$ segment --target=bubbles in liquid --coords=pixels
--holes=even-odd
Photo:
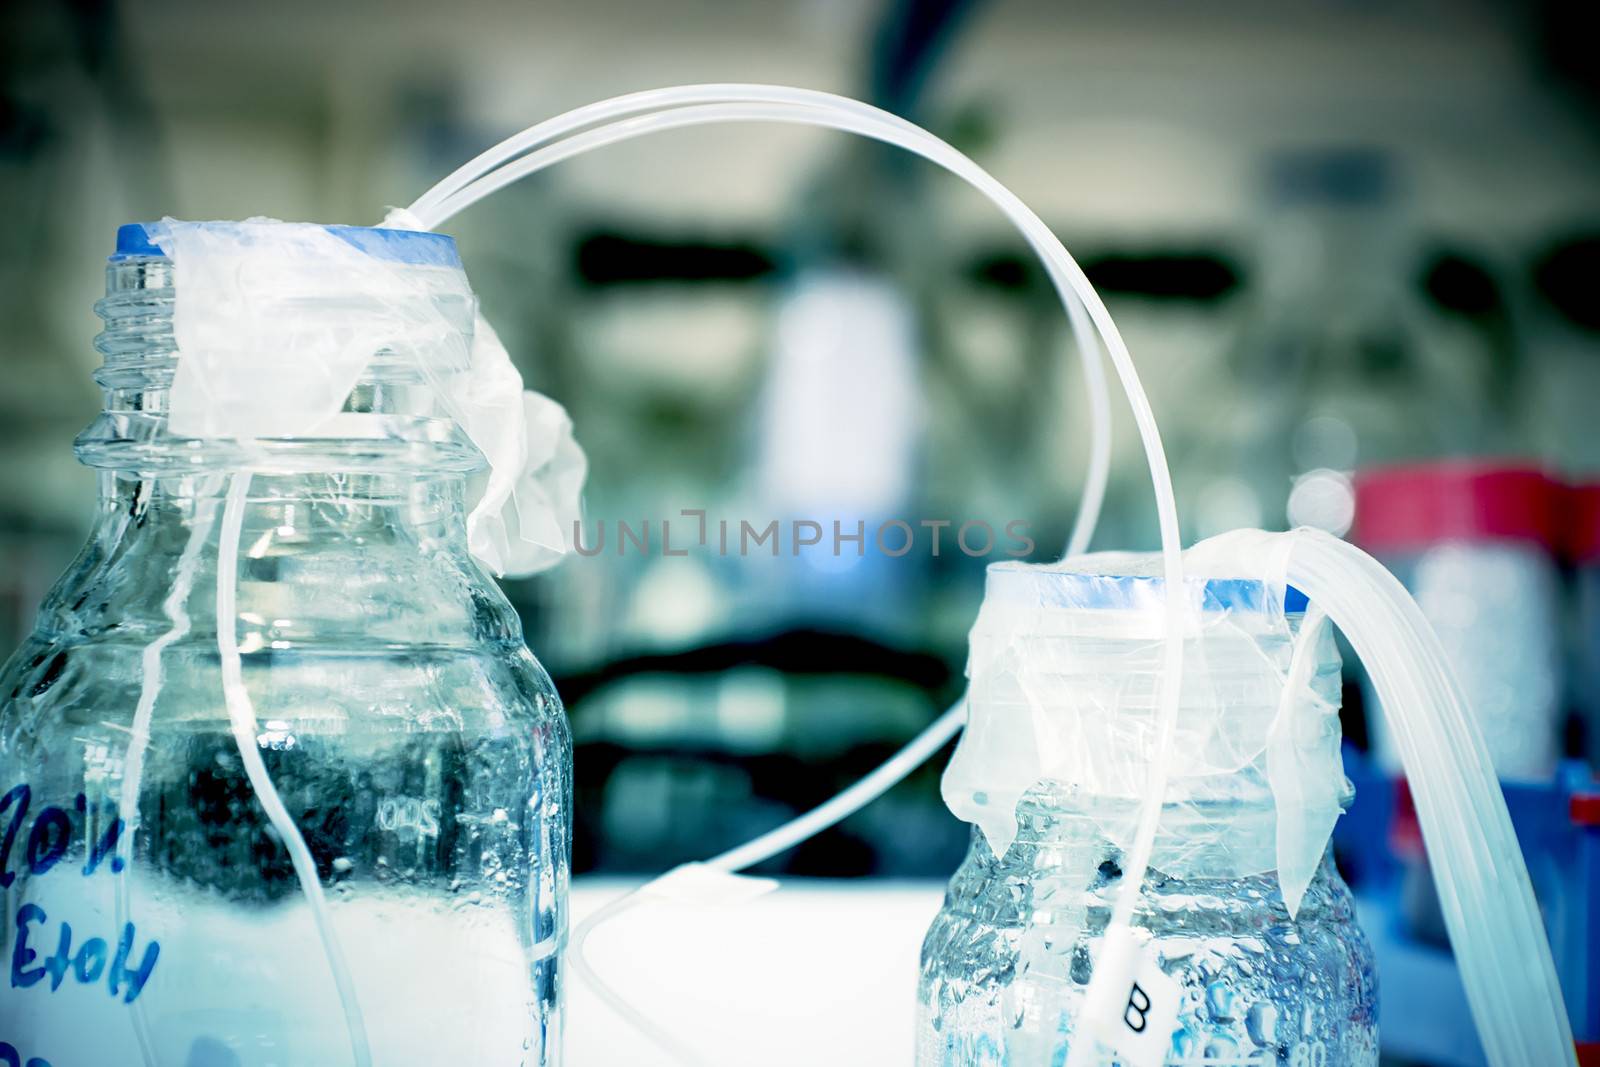
[[[1377,1064],[1376,989],[1370,948],[1356,925],[1349,891],[1329,861],[1312,883],[1297,918],[1290,921],[1271,873],[1239,879],[1150,879],[1134,926],[1147,932],[1163,968],[1183,989],[1178,1022],[1165,1063],[1172,1067],[1218,1063],[1251,1067],[1285,1064],[1373,1067]],[[1073,901],[1062,901],[1059,890],[1044,898],[1033,889],[1061,873],[1041,866],[1041,858],[1060,860],[1048,850],[1013,847],[1002,861],[976,847],[951,882],[950,893],[924,944],[916,1063],[921,1067],[1063,1064],[1117,883],[1103,865]],[[1043,942],[1038,926],[1051,926],[1049,941],[1070,955],[1070,965],[1060,977],[1046,976],[1028,965],[1028,945]]]

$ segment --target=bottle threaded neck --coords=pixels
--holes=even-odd
[[[94,305],[105,326],[93,342],[103,361],[93,376],[106,396],[102,412],[75,440],[75,452],[83,464],[102,469],[131,470],[156,476],[259,467],[287,472],[346,471],[468,474],[483,468],[483,456],[444,409],[436,390],[415,362],[385,348],[374,352],[339,413],[323,421],[312,433],[278,438],[189,437],[174,433],[169,425],[172,389],[182,359],[174,333],[175,275],[172,261],[160,256],[120,256],[108,264],[106,296]]]

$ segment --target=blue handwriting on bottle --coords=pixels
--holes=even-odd
[[[55,949],[48,957],[40,957],[52,922],[44,906],[30,901],[20,906],[15,917],[16,930],[10,964],[10,986],[17,989],[29,989],[47,981],[50,992],[58,990],[69,976],[87,986],[104,980],[110,996],[131,1005],[145,988],[160,955],[160,944],[153,940],[136,953],[137,931],[134,922],[125,923],[113,947],[105,937],[90,937],[78,942],[68,921],[55,923]],[[0,888],[10,888],[21,872],[38,879],[54,870],[66,856],[76,835],[71,811],[53,805],[43,808],[31,823],[18,869],[12,870],[13,853],[27,823],[33,791],[23,783],[0,796],[0,819],[5,821],[0,842]],[[114,875],[123,871],[122,856],[113,855],[124,828],[123,820],[113,816],[91,843],[78,874],[87,879],[104,867]],[[0,1067],[8,1067],[8,1058],[19,1067],[49,1066],[36,1058],[23,1065],[13,1047],[0,1042]],[[80,792],[73,805],[81,817],[89,813],[88,799]]]

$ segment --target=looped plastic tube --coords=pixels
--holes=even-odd
[[[1113,910],[1112,927],[1128,928],[1153,847],[1167,780],[1167,768],[1181,682],[1182,566],[1175,502],[1167,462],[1154,417],[1124,341],[1088,278],[1048,227],[1008,189],[959,151],[911,123],[858,101],[815,91],[763,85],[704,85],[639,93],[591,105],[529,128],[469,162],[412,204],[407,211],[420,223],[434,228],[481,198],[547,166],[583,152],[657,131],[716,122],[745,121],[778,122],[838,129],[897,145],[945,168],[984,193],[1018,227],[1041,260],[1069,312],[1085,367],[1094,421],[1090,473],[1068,554],[1080,554],[1087,546],[1100,510],[1109,464],[1109,404],[1099,366],[1098,346],[1087,338],[1085,317],[1103,342],[1134,413],[1155,491],[1168,596],[1167,632],[1159,701],[1159,742],[1132,849],[1128,853],[1126,883]],[[829,804],[762,839],[773,848],[747,846],[718,859],[751,866],[837,821],[881,793],[938,748],[960,728],[961,703],[939,718],[878,773]],[[600,922],[621,908],[604,910],[573,933],[573,965],[615,1009],[683,1060],[684,1052],[598,980],[583,958],[584,938]],[[915,763],[901,757],[923,751]],[[564,142],[540,147],[570,134]]]
[[[1436,634],[1400,582],[1364,552],[1321,531],[1299,530],[1287,535],[1239,534],[1249,552],[1253,538],[1279,538],[1288,541],[1282,578],[1320,605],[1343,632],[1370,675],[1401,754],[1424,837],[1450,939],[1488,1062],[1496,1067],[1543,1067],[1577,1062],[1569,1019],[1531,883],[1482,734]]]
[[[1368,557],[1322,534],[1270,535],[1252,531],[1235,535],[1249,574],[1302,589],[1344,631],[1374,677],[1407,766],[1474,1016],[1494,1067],[1528,1067],[1575,1062],[1570,1029],[1524,864],[1482,742],[1430,628],[1401,586]],[[971,160],[923,130],[868,105],[824,93],[760,85],[708,85],[666,89],[600,102],[534,126],[471,161],[417,201],[410,209],[421,223],[434,227],[493,191],[572,155],[659,130],[722,121],[775,121],[839,129],[899,145],[959,175],[994,201],[1027,237],[1066,304],[1086,363],[1096,421],[1090,476],[1069,555],[1086,548],[1097,516],[1109,457],[1108,402],[1094,384],[1095,345],[1084,341],[1083,315],[1100,335],[1135,415],[1156,495],[1167,600],[1156,752],[1120,890],[1086,997],[1088,1003],[1106,1000],[1110,983],[1127,971],[1134,948],[1130,929],[1165,798],[1181,679],[1185,609],[1176,509],[1166,460],[1148,402],[1120,334],[1081,270],[1037,216]],[[731,872],[775,855],[868,802],[939,748],[960,726],[960,703],[875,773],[812,813],[706,865],[679,869],[692,876],[707,867]],[[687,1063],[693,1055],[601,983],[582,955],[583,940],[597,924],[629,907],[631,897],[613,902],[574,932],[572,964],[620,1014]],[[1073,1067],[1094,1055],[1094,1040],[1074,1040],[1068,1056]],[[1078,1032],[1092,1039],[1097,1014],[1087,1011]]]
[[[223,510],[217,566],[216,611],[220,668],[225,704],[242,764],[257,800],[287,852],[313,920],[343,1012],[355,1067],[370,1067],[373,1059],[354,981],[337,934],[332,924],[316,864],[304,839],[275,786],[260,754],[258,721],[244,679],[237,634],[238,557],[244,515],[252,475],[248,471],[231,474]]]

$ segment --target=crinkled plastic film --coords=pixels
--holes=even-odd
[[[385,231],[339,229],[265,219],[196,223],[168,219],[150,235],[174,263],[173,332],[179,355],[172,387],[167,429],[178,436],[239,439],[403,437],[413,429],[397,416],[343,412],[350,394],[377,357],[404,361],[431,387],[433,398],[489,461],[482,494],[468,515],[469,549],[496,574],[530,574],[556,563],[566,551],[587,467],[566,414],[554,400],[524,389],[522,380],[493,329],[482,318],[463,270],[454,262],[400,262],[384,252]]]
[[[1078,797],[1105,837],[1125,851],[1131,848],[1159,739],[1159,688],[1167,603],[1160,557],[1106,553],[1045,565],[1001,563],[989,569],[985,599],[970,637],[968,726],[942,781],[946,802],[958,816],[978,826],[996,855],[1004,855],[1016,834],[1016,804],[1044,782]],[[1296,909],[1325,850],[1348,788],[1340,759],[1338,709],[1340,659],[1327,627],[1306,620],[1294,595],[1251,578],[1189,566],[1185,583],[1184,677],[1166,793],[1151,865],[1171,877],[1234,877],[1278,871],[1291,912]]]

